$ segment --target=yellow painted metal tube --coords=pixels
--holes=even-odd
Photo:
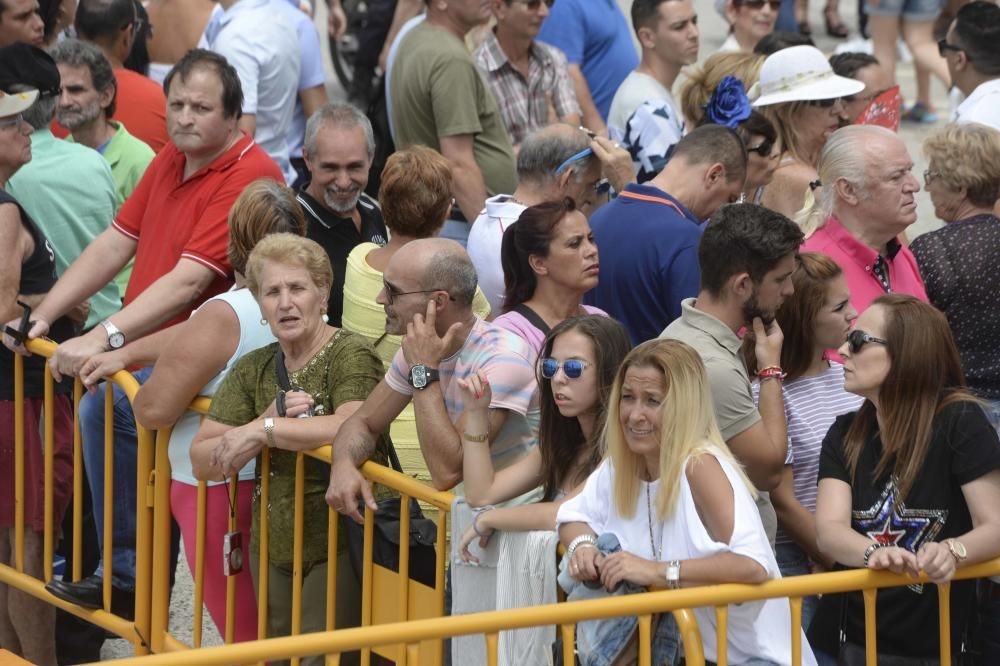
[[[328,512],[327,586],[326,595],[326,617],[325,627],[328,632],[336,628],[337,589],[338,563],[337,556],[339,529],[339,514],[331,509]]]
[[[498,632],[490,632],[485,635],[486,643],[487,665],[490,666],[498,666]]]
[[[728,614],[728,605],[715,606],[716,625],[717,655],[716,662],[717,666],[727,666],[727,649],[728,645],[727,636]]]
[[[54,384],[52,374],[46,364],[44,371],[43,387],[44,402],[43,421],[44,437],[43,508],[44,512],[43,533],[43,578],[47,581],[52,579],[53,575],[52,568],[54,549],[54,414],[55,405]]]
[[[203,640],[203,613],[205,562],[205,550],[207,514],[207,485],[206,481],[200,481],[198,485],[197,500],[195,574],[193,633],[193,643],[195,647],[200,647]]]
[[[153,533],[154,486],[153,482],[154,456],[154,437],[152,432],[137,424],[138,445],[137,458],[136,572],[135,599],[135,638],[133,642],[137,654],[148,654],[151,623],[153,571],[153,550],[152,545]],[[134,386],[128,400],[132,401],[138,386],[134,379],[128,375]],[[162,482],[169,484],[169,471]],[[165,567],[164,579],[170,575]],[[169,519],[164,525],[169,532]]]
[[[301,634],[303,564],[304,494],[305,455],[300,450],[296,455],[294,494],[293,535],[293,564],[292,587],[291,635],[296,636]],[[298,657],[292,657],[290,666],[300,666]],[[337,563],[328,563],[328,569]]]
[[[569,623],[560,625],[563,643],[563,664],[575,664],[575,623]]]
[[[364,516],[363,543],[362,586],[362,627],[370,627],[373,622],[373,551],[374,529],[374,512],[366,504]],[[361,652],[361,666],[370,666],[371,660],[371,649],[367,645]]]
[[[258,637],[263,640],[267,635],[269,568],[269,507],[270,452],[270,448],[264,448],[261,453],[259,516],[259,522],[260,532],[259,536],[258,579]]]
[[[15,567],[18,572],[24,572],[24,512],[25,508],[24,495],[24,464],[25,442],[24,419],[24,368],[22,355],[14,354],[14,404],[15,468],[14,486],[15,510]]]
[[[651,629],[652,615],[647,614],[638,617],[638,662],[639,666],[651,666],[651,653],[652,633]]]
[[[236,576],[228,576],[226,583],[226,599],[224,640],[227,644],[235,642],[235,614]],[[237,474],[231,481],[227,489],[229,496],[229,506],[233,508],[229,513],[228,528],[229,532],[234,532],[238,530],[238,491],[239,479]]]
[[[435,598],[437,605],[436,612],[437,616],[445,616],[445,565],[448,559],[447,543],[448,525],[447,521],[450,514],[450,504],[448,510],[439,510],[436,517],[437,533],[435,569]],[[444,641],[437,641],[436,646],[435,663],[439,663],[443,660]]]
[[[172,428],[159,429],[156,435],[155,446],[153,540],[152,554],[153,558],[152,575],[150,630],[151,635],[150,644],[153,652],[163,652],[164,638],[168,630],[170,591],[169,587],[171,538],[170,529],[170,467],[168,451]]]
[[[801,619],[802,605],[803,601],[801,597],[791,597],[789,601],[791,617],[791,629],[792,665],[799,666],[802,662],[802,640]]]
[[[406,666],[418,666],[420,658],[420,643],[411,643],[406,646]]]
[[[400,497],[399,558],[398,595],[398,619],[403,620],[409,619],[409,573],[410,527],[410,505],[409,498],[405,494]]]
[[[941,666],[950,666],[952,653],[951,646],[950,590],[951,584],[947,582],[938,585],[939,627],[940,652]]]
[[[114,423],[113,414],[113,382],[107,381],[105,387],[104,412],[104,488],[103,507],[99,507],[103,512],[103,547],[102,560],[104,568],[104,575],[102,583],[102,606],[104,610],[110,611],[113,573],[113,508],[114,474],[113,463],[114,459],[113,432]],[[141,485],[140,483],[137,493],[141,497]],[[95,506],[94,511],[99,509]]]
[[[84,467],[79,416],[79,407],[83,392],[83,386],[78,376],[74,381],[73,398],[73,522],[72,582],[79,581],[82,576],[83,517],[83,510],[84,504],[82,500],[84,491],[83,480]]]
[[[877,666],[876,611],[876,600],[877,590],[873,588],[863,589],[863,597],[865,617],[866,659],[867,666]]]
[[[678,626],[685,652],[686,666],[705,666],[705,658],[700,633],[694,613],[689,609],[675,609],[672,613]]]

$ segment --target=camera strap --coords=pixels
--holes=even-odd
[[[235,522],[236,516],[236,510],[232,495],[233,490],[233,486],[230,482],[230,477],[223,477],[223,482],[226,488],[226,497],[229,505],[230,513],[230,519]]]

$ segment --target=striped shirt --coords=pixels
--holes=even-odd
[[[819,375],[803,377],[784,383],[783,392],[789,443],[787,463],[792,465],[795,497],[810,512],[815,512],[819,458],[823,440],[837,416],[859,409],[865,399],[844,390],[844,373],[842,364],[831,362],[830,367]],[[775,543],[792,543],[791,539],[781,528],[780,523]],[[759,382],[752,385],[755,401],[759,401]]]
[[[509,62],[494,33],[490,31],[482,45],[475,51],[474,58],[478,67],[484,72],[487,83],[497,102],[505,126],[513,144],[519,144],[528,134],[549,124],[549,96],[557,116],[561,119],[568,115],[581,113],[568,72],[566,57],[557,48],[534,40],[529,49],[529,75],[526,80],[522,73]]]
[[[452,422],[456,423],[465,409],[462,392],[457,380],[466,378],[476,371],[482,370],[488,378],[492,394],[490,408],[508,410],[508,415],[499,432],[491,434],[491,458],[496,469],[508,466],[537,444],[539,417],[538,387],[531,358],[533,353],[527,342],[514,334],[484,320],[478,318],[461,349],[455,354],[441,361],[438,368],[446,409]],[[410,365],[400,349],[395,356],[385,378],[390,389],[412,397],[415,389],[408,382]]]

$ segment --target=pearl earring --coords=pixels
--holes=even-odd
[[[265,317],[264,319],[263,316],[260,320],[260,324],[263,326],[269,325],[268,324],[268,322]]]

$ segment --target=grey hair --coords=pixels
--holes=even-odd
[[[821,185],[815,192],[810,187],[805,196],[805,205],[793,218],[800,225],[807,238],[820,228],[832,213],[837,200],[836,181],[843,180],[851,184],[861,197],[867,197],[871,176],[869,167],[872,155],[867,148],[867,142],[874,137],[896,137],[894,133],[885,128],[869,125],[851,125],[835,131],[827,141],[819,156],[818,174]]]
[[[317,136],[321,128],[329,124],[344,129],[351,129],[355,127],[361,127],[364,132],[369,160],[373,158],[375,153],[375,141],[371,122],[365,114],[353,105],[345,103],[329,103],[317,110],[307,121],[304,139],[304,149],[307,155],[315,155],[317,148]]]
[[[548,186],[557,179],[555,171],[565,160],[576,154],[589,148],[590,141],[585,133],[581,132],[566,133],[541,130],[528,135],[523,141],[517,159],[517,170],[518,180],[540,186]],[[580,168],[575,170],[576,180],[581,180],[584,173],[598,161],[594,155],[590,155],[576,163]]]
[[[111,65],[100,49],[90,43],[75,39],[65,39],[48,51],[56,63],[77,67],[87,67],[91,75],[93,86],[100,93],[111,87],[115,88],[111,103],[105,110],[105,116],[110,119],[116,110],[117,84]]]
[[[431,257],[423,279],[424,286],[429,288],[446,290],[458,305],[465,307],[471,307],[478,285],[477,273],[468,255],[464,252],[445,250],[436,253]]]
[[[23,120],[29,124],[36,131],[48,127],[53,119],[58,96],[52,95],[39,95],[34,103],[26,110],[22,114]],[[33,86],[21,84],[15,84],[8,87],[7,91],[11,93],[24,92],[37,89]]]

